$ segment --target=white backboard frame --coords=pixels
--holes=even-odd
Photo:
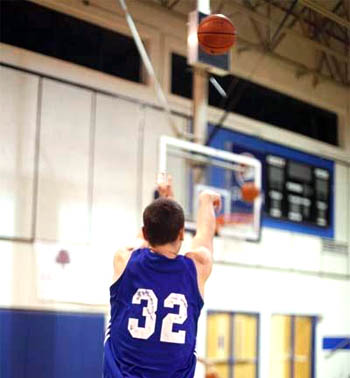
[[[226,161],[229,163],[233,163],[246,165],[254,167],[255,171],[254,184],[261,192],[262,176],[262,166],[260,161],[252,157],[213,148],[167,136],[161,136],[159,147],[159,172],[168,172],[168,155],[169,147],[176,147],[186,152],[196,152],[211,158],[215,158]],[[222,230],[221,235],[245,240],[258,241],[260,238],[261,214],[262,196],[258,196],[255,200],[253,206],[253,226],[251,230],[241,230],[234,227],[226,227]],[[195,231],[196,226],[194,221],[186,221],[186,230]]]

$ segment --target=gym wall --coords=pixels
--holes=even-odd
[[[131,239],[140,225],[142,209],[151,200],[157,171],[157,145],[159,136],[172,133],[163,113],[157,106],[151,86],[129,82],[38,54],[1,44],[1,62],[8,65],[0,67],[2,121],[0,127],[2,132],[0,156],[1,181],[0,252],[0,307],[8,309],[23,309],[108,313],[108,286],[114,249]],[[264,228],[261,243],[257,244],[219,239],[215,240],[216,264],[206,292],[206,304],[201,321],[198,348],[200,355],[204,355],[206,310],[230,310],[260,313],[260,378],[269,378],[269,329],[271,314],[300,314],[318,316],[316,362],[317,377],[328,378],[331,374],[340,375],[350,370],[346,355],[338,355],[327,361],[322,346],[322,336],[350,333],[348,299],[350,295],[350,255],[323,251],[320,238]],[[341,148],[330,146],[233,114],[228,117],[225,126],[241,132],[257,135],[275,142],[288,141],[287,145],[336,160],[335,226],[336,240],[349,244],[350,232],[349,170],[350,124],[349,98],[345,90],[325,81],[313,89],[309,76],[296,80],[292,69],[268,57],[254,76],[253,80],[336,112],[339,116],[342,139]],[[99,289],[89,304],[86,299],[54,302],[41,292],[38,268],[39,250],[45,246],[58,250],[66,246],[91,275],[81,273],[77,281],[87,282],[92,274]],[[185,55],[186,20],[171,16],[160,9],[130,2],[130,8],[145,39],[153,62],[163,84],[169,92],[170,52],[175,51]],[[47,1],[36,2],[116,30],[129,34],[120,10],[111,0],[103,4],[114,13],[89,8],[77,1]],[[188,129],[191,102],[169,94],[173,110],[181,114],[173,117],[181,129]],[[248,56],[234,54],[233,73],[249,77],[255,52]],[[221,114],[219,110],[210,108],[207,120],[215,122]]]

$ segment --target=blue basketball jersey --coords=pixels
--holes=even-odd
[[[171,259],[153,252],[147,248],[133,251],[122,276],[110,287],[111,319],[107,332],[105,344],[104,369],[104,378],[124,378],[129,377],[156,378],[193,378],[196,364],[195,348],[197,329],[197,323],[203,303],[198,287],[196,269],[193,261],[187,257],[181,256]]]

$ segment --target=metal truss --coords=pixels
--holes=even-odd
[[[238,14],[244,16],[251,25],[257,42],[249,40],[239,33],[238,39],[239,45],[238,50],[241,54],[252,49],[264,52],[273,57],[282,60],[295,66],[296,77],[299,78],[307,74],[312,75],[315,86],[324,80],[331,80],[343,86],[350,87],[350,0],[216,0],[211,0],[212,13],[223,13],[234,18]],[[185,17],[191,10],[195,9],[196,1],[192,0],[147,0],[158,4],[172,12],[182,13]],[[303,60],[302,52],[296,53],[283,48],[283,43],[287,43],[289,39],[296,43],[302,42],[302,46],[306,47],[312,51],[314,57],[313,62]]]

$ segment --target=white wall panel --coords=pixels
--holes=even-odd
[[[286,314],[319,315],[321,319],[316,328],[316,341],[317,345],[316,360],[317,378],[329,378],[331,373],[335,376],[343,377],[349,366],[349,359],[346,363],[345,351],[331,359],[325,359],[325,352],[321,351],[322,338],[326,336],[347,335],[350,331],[350,307],[347,300],[350,294],[350,284],[348,280],[335,280],[302,274],[267,271],[269,270],[236,267],[228,265],[215,264],[211,276],[208,281],[205,296],[205,304],[204,313],[208,310],[216,310],[244,312],[259,312],[264,330],[259,341],[259,355],[263,358],[268,358],[267,352],[270,346],[270,335],[267,331],[272,314]],[[201,319],[197,340],[198,350],[201,356],[205,356],[206,332],[205,322]],[[269,367],[266,361],[260,361],[260,378],[269,378]],[[196,378],[202,375],[196,373]]]
[[[141,110],[139,105],[103,95],[97,95],[94,164],[94,181],[92,223],[92,237],[94,242],[112,242],[119,246],[132,237],[136,236],[139,212],[138,205],[138,194],[141,189],[139,185],[141,172],[138,172],[138,165],[140,149],[140,130]]]
[[[240,240],[219,237],[214,239],[214,258],[218,261],[228,262],[258,266],[277,268],[292,269],[317,272],[320,271],[320,264],[321,240],[313,236],[299,234],[267,228],[263,228],[262,233],[261,241],[257,243],[247,242]]]
[[[330,377],[347,377],[350,371],[350,364],[349,351],[341,350],[335,353],[329,358],[329,350],[322,350],[322,337],[329,337],[346,336],[350,334],[350,306],[349,302],[350,296],[350,282],[345,280],[341,281],[323,279],[319,284],[317,291],[317,297],[315,294],[315,300],[321,301],[322,305],[322,317],[317,327],[317,343],[318,349],[316,353],[317,359],[316,371],[318,372],[317,377],[327,378]]]
[[[291,268],[298,270],[307,271],[320,271],[320,255],[322,246],[321,245],[321,239],[317,237],[305,234],[291,233],[291,243],[289,247],[289,252],[291,256]]]
[[[349,169],[347,166],[337,163],[339,164],[335,164],[335,178],[334,180],[335,184],[334,188],[335,202],[335,240],[344,243],[348,242],[348,225],[350,221],[349,207],[350,197],[349,177],[348,176]]]
[[[34,281],[35,277],[35,263],[32,244],[15,242],[0,241],[0,253],[1,257],[0,272],[0,306],[9,306],[20,307],[33,305],[36,301],[36,297]]]
[[[0,252],[1,256],[0,273],[0,306],[7,306],[12,303],[13,289],[12,284],[13,286],[13,249],[14,243],[10,242],[0,241]]]
[[[348,259],[347,274],[350,275],[350,194],[348,194],[349,198],[347,205],[348,212],[349,216],[347,224],[348,238],[347,237],[348,247]],[[350,167],[348,167],[348,183],[349,193],[350,191]]]
[[[344,275],[348,274],[348,256],[343,254],[339,254],[334,252],[323,252],[321,256],[321,271],[324,272],[331,273],[344,274]]]
[[[44,79],[41,121],[38,203],[37,226],[36,235],[38,239],[53,240],[64,240],[82,242],[88,241],[88,226],[89,222],[88,201],[89,146],[91,113],[91,101],[92,95],[91,91]]]
[[[26,238],[32,238],[32,217],[35,141],[38,85],[39,79],[35,76],[0,66],[0,112],[1,116],[0,127],[1,138],[0,145],[0,236]]]

